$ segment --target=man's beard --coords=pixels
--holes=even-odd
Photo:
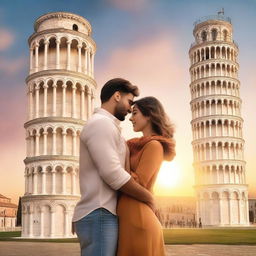
[[[118,104],[115,109],[115,111],[114,115],[118,120],[123,121],[125,120],[125,115],[126,117],[127,112],[122,104]]]

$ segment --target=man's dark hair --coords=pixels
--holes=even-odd
[[[107,102],[116,91],[118,91],[126,94],[131,93],[135,96],[139,96],[139,91],[137,86],[133,85],[127,80],[120,78],[114,78],[105,83],[105,84],[101,90],[101,96],[100,94],[101,102],[102,103],[103,103]]]

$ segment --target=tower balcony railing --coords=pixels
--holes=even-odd
[[[193,46],[199,45],[203,43],[215,43],[213,42],[227,43],[227,42],[230,43],[229,41],[217,40],[213,41],[209,41],[199,42],[193,42],[190,46],[190,48],[195,47]],[[234,40],[232,40],[232,43],[235,44],[236,47],[239,48],[238,45],[238,43]]]
[[[229,22],[231,24],[232,24],[231,22],[231,18],[227,17],[223,15],[207,15],[209,16],[205,16],[201,18],[196,21],[195,21],[193,25],[195,26],[203,22],[210,20],[217,20]]]

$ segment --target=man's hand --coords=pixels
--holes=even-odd
[[[155,200],[153,200],[147,203],[147,204],[152,210],[156,215],[157,209],[156,205]]]
[[[155,212],[156,207],[155,206],[154,197],[153,199],[152,193],[138,183],[131,177],[129,181],[123,185],[120,189],[120,191],[136,199],[145,203]]]

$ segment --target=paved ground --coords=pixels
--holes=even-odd
[[[51,243],[43,242],[39,243],[35,242],[0,242],[0,256],[80,256],[79,243]],[[166,245],[167,252],[167,256],[256,256],[256,246],[246,246],[214,245]]]

